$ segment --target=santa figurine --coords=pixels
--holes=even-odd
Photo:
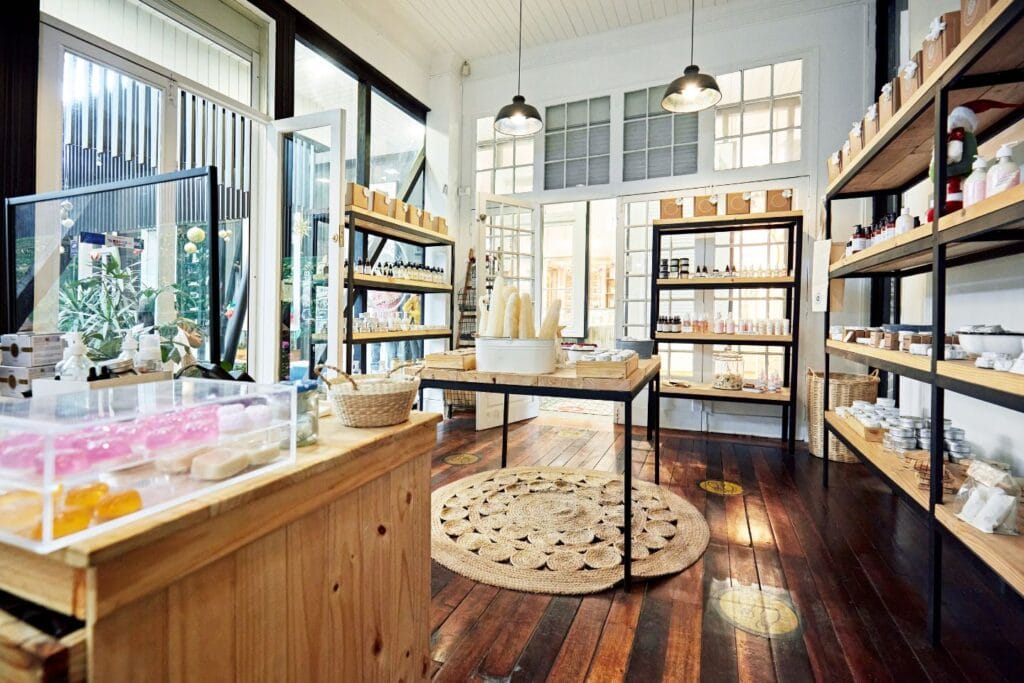
[[[971,101],[953,108],[947,118],[947,145],[946,152],[947,176],[946,197],[941,216],[963,208],[963,199],[962,182],[972,171],[972,165],[978,153],[976,134],[979,113],[998,108],[1019,108],[1023,106],[984,99]],[[934,206],[928,210],[927,221],[933,221]],[[929,175],[934,174],[934,153]]]

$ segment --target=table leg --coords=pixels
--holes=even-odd
[[[788,404],[782,407],[781,432],[781,440],[785,442],[788,438],[789,410]]]
[[[797,416],[795,408],[791,408],[789,411],[788,440],[788,449],[790,454],[794,453],[795,447],[796,426]]]
[[[502,435],[502,444],[501,467],[504,469],[507,465],[508,439],[508,424],[509,402],[509,394],[505,393],[503,397],[503,412]]]
[[[655,483],[660,485],[660,378],[656,378],[654,382],[654,401],[655,405],[654,416],[654,441],[655,471]]]
[[[623,559],[624,575],[624,587],[628,590],[631,584],[632,510],[631,499],[632,467],[632,402],[628,399],[624,404],[625,415],[624,478],[624,555]]]
[[[424,390],[421,388],[418,392],[418,402],[417,409],[421,412],[425,410],[424,407]]]
[[[656,403],[656,398],[653,387],[656,379],[652,378],[648,385],[648,403],[647,419],[646,423],[647,427],[647,440],[648,442],[652,441],[653,431],[654,414],[657,410]]]

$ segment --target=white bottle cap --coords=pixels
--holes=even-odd
[[[136,351],[138,348],[138,343],[134,336],[133,336],[131,332],[126,332],[122,345],[122,352],[129,351]]]
[[[997,157],[1001,159],[1005,158],[1008,159],[1012,156],[1012,148],[1018,143],[1015,141],[1003,144],[999,149],[997,153]]]
[[[153,360],[162,361],[160,345],[160,337],[156,334],[148,334],[140,337],[140,343],[139,354],[140,360],[146,361]]]
[[[64,335],[64,338],[67,343],[67,349],[70,355],[84,355],[86,352],[86,348],[83,341],[81,332],[76,331],[72,332],[69,332]]]
[[[972,165],[972,169],[977,170],[983,170],[987,168],[987,161],[980,156],[976,156],[975,160]]]

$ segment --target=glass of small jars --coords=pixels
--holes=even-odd
[[[741,354],[731,351],[716,352],[713,356],[714,379],[712,387],[716,389],[740,391],[743,386],[743,358]]]
[[[296,447],[303,447],[317,443],[319,428],[319,396],[318,385],[315,380],[300,380],[295,383],[297,393],[296,406]]]

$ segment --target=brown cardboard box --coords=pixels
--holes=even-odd
[[[857,343],[857,340],[868,336],[869,332],[865,329],[852,329],[844,328],[842,341],[848,343]]]
[[[423,211],[419,208],[411,204],[407,204],[406,207],[407,211],[406,216],[406,222],[418,226],[422,224],[422,217]]]
[[[728,193],[726,196],[726,215],[741,215],[750,213],[750,202],[749,195],[745,196],[746,193]]]
[[[837,151],[830,155],[826,160],[827,169],[829,182],[831,182],[837,178],[841,173],[842,169],[842,164],[841,153]]]
[[[694,217],[701,217],[714,216],[718,215],[717,203],[711,201],[712,197],[718,198],[716,194],[709,196],[698,196],[694,198]]]
[[[887,83],[880,95],[878,100],[879,122],[880,128],[885,126],[900,108],[901,103],[899,87],[897,79],[893,79],[891,82]]]
[[[675,219],[683,217],[682,204],[678,203],[676,198],[669,198],[660,200],[660,219]]]
[[[845,169],[849,168],[853,158],[850,141],[845,141],[841,150],[840,149],[841,159],[841,167]]]
[[[881,341],[878,346],[881,348],[891,350],[899,350],[899,333],[884,333]]]
[[[404,202],[396,198],[392,200],[392,211],[391,216],[396,219],[403,222],[407,220],[407,209],[408,205]]]
[[[851,158],[857,156],[863,148],[864,144],[863,129],[863,122],[854,122],[852,129],[848,133],[848,139],[850,144]]]
[[[447,223],[445,218],[440,216],[435,216],[433,219],[432,229],[436,232],[442,235],[448,235],[448,228]]]
[[[922,48],[922,79],[926,80],[932,73],[936,72],[945,58],[949,56],[960,40],[960,11],[946,12],[939,18],[946,25],[935,40],[925,39]]]
[[[766,193],[766,212],[792,211],[792,190],[786,189],[784,190],[768,190]]]
[[[908,62],[900,66],[898,74],[900,97],[902,102],[908,102],[911,97],[922,84],[922,51],[918,50]]]
[[[960,29],[961,37],[967,36],[974,27],[979,23],[986,13],[990,10],[997,0],[961,0],[961,15],[960,17],[961,25]]]
[[[428,229],[432,229],[432,218],[430,212],[425,211],[421,211],[419,226]]]
[[[385,216],[393,217],[394,213],[394,205],[390,198],[385,193],[377,191],[372,191],[372,206],[371,210],[375,213]]]
[[[862,121],[863,139],[864,146],[867,146],[879,131],[879,125],[877,103],[873,103],[866,113]]]
[[[353,182],[348,182],[346,188],[346,197],[345,202],[346,206],[352,206],[369,210],[371,195],[369,189]]]

